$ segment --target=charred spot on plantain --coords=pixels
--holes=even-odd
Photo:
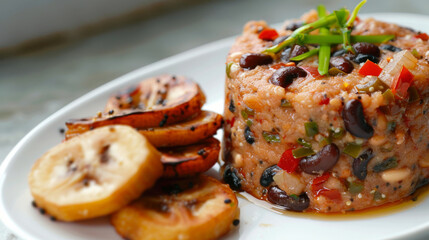
[[[191,126],[190,129],[191,131],[195,131],[196,127],[195,129],[195,126]]]
[[[163,127],[166,123],[168,118],[168,116],[166,113],[161,121],[160,120],[159,127]]]
[[[54,216],[50,216],[50,220],[54,222],[57,220]]]
[[[39,210],[40,214],[45,215],[46,214],[46,210],[42,208],[39,208]]]
[[[107,163],[109,160],[110,159],[109,154],[110,145],[107,145],[103,147],[100,152],[100,162],[103,163]]]
[[[230,204],[232,202],[231,199],[228,198],[224,200],[225,205],[226,204]]]
[[[65,133],[65,129],[64,128],[60,128],[59,131],[60,134],[64,134]]]
[[[109,110],[108,113],[110,115],[112,115],[114,112],[113,108],[112,110]]]
[[[203,156],[206,152],[204,148],[202,149],[200,149],[197,153],[198,155]]]
[[[33,200],[31,203],[31,205],[35,208],[37,208],[37,203]]]
[[[173,195],[178,194],[184,191],[178,184],[171,184],[173,185],[168,185],[163,187],[162,189],[165,193],[169,195]]]
[[[238,226],[240,224],[240,220],[238,219],[234,219],[232,223],[234,226]]]

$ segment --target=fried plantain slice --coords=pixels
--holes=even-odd
[[[202,175],[196,178],[158,182],[155,188],[147,192],[140,198],[128,206],[120,210],[111,216],[111,223],[119,234],[126,239],[135,240],[142,240],[161,239],[165,240],[174,239],[181,239],[185,240],[192,239],[216,239],[222,236],[234,227],[233,221],[239,216],[238,202],[236,197],[232,190],[226,185],[221,183],[214,178]]]
[[[133,90],[113,96],[108,101],[104,113],[100,113],[96,116],[91,118],[77,119],[72,119],[66,122],[67,129],[66,136],[67,139],[92,129],[108,125],[119,124],[128,125],[137,128],[160,127],[180,122],[198,115],[201,111],[201,108],[205,102],[205,96],[198,84],[187,78],[182,76],[163,75],[158,77],[148,79],[143,81],[136,87]]]
[[[43,209],[50,215],[61,221],[75,221],[93,218],[110,214],[120,209],[139,197],[144,190],[151,188],[162,174],[163,167],[160,161],[161,154],[140,134],[129,126],[116,125],[103,127],[86,133],[55,146],[36,161],[29,175],[29,184],[31,192],[37,206]]]
[[[156,128],[140,129],[139,132],[147,138],[153,145],[157,147],[178,146],[183,146],[192,144],[207,138],[215,134],[218,129],[221,128],[223,120],[222,115],[218,114],[214,112],[206,111],[202,111],[200,115],[188,121],[169,126]]]
[[[216,139],[212,137],[192,145],[185,146],[181,147],[177,147],[163,148],[158,149],[162,154],[161,161],[164,166],[163,178],[178,178],[194,176],[198,174],[206,171],[212,167],[217,161],[219,156],[220,146],[220,142]]]

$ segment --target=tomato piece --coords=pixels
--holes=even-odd
[[[230,125],[231,129],[232,128],[234,124],[236,119],[235,116],[230,120],[226,120],[226,123]]]
[[[322,185],[329,179],[330,175],[330,173],[329,172],[325,172],[324,174],[320,176],[313,179],[312,185],[311,186],[312,192],[316,194],[316,196],[318,195],[317,193],[323,188]]]
[[[328,97],[323,97],[323,98],[319,103],[319,105],[325,105],[329,104],[330,100]]]
[[[258,37],[263,40],[265,40],[272,41],[276,39],[279,35],[275,29],[272,29],[268,28],[263,30],[262,30],[259,35]]]
[[[342,201],[342,197],[340,192],[336,189],[328,189],[324,188],[324,189],[319,190],[317,195],[320,196],[324,196],[329,199],[335,202],[340,202]]]
[[[429,40],[429,38],[428,34],[424,33],[420,33],[414,36],[417,38],[419,38],[425,41]]]
[[[295,172],[298,166],[301,159],[302,158],[295,158],[292,153],[293,148],[286,150],[282,155],[278,164],[278,166],[284,170],[289,173],[291,173]]]
[[[407,96],[408,92],[407,93],[408,89],[413,81],[414,77],[412,73],[404,66],[403,66],[399,74],[392,83],[391,89],[395,96],[401,99],[403,99]]]
[[[278,70],[279,69],[283,67],[284,67],[288,66],[284,63],[277,63],[279,64],[272,65],[271,68]]]
[[[299,66],[302,68],[314,78],[317,78],[321,76],[318,70],[318,67],[306,66]]]
[[[370,75],[371,76],[379,76],[382,71],[382,68],[377,64],[369,60],[367,60],[364,65],[363,65],[359,71],[359,74],[366,76]]]

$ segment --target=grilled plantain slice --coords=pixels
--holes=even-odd
[[[201,176],[197,178],[177,180],[164,182],[158,182],[156,187],[147,192],[140,198],[128,206],[120,210],[111,216],[111,222],[119,234],[126,239],[135,240],[142,240],[161,239],[165,240],[174,239],[217,239],[229,231],[233,226],[233,221],[237,218],[239,213],[237,204],[238,204],[237,198],[231,189],[213,178],[206,176]]]
[[[209,138],[195,144],[181,147],[159,148],[162,154],[161,161],[164,165],[164,169],[163,178],[178,178],[194,176],[198,174],[206,171],[212,167],[217,161],[219,156],[220,147],[220,143],[217,139],[213,138]]]
[[[43,209],[49,214],[59,220],[72,221],[87,219],[109,214],[118,210],[140,196],[143,191],[153,186],[156,180],[162,175],[163,167],[160,158],[160,153],[140,134],[132,128],[127,126],[116,125],[103,127],[86,133],[64,142],[54,147],[37,160],[32,169],[29,176],[29,186],[37,206]]]
[[[162,75],[158,77],[148,79],[143,81],[136,87],[126,93],[122,93],[114,96],[109,99],[104,113],[99,113],[97,117],[81,119],[73,119],[66,122],[67,129],[66,138],[70,138],[92,129],[107,125],[118,124],[128,125],[137,128],[160,127],[186,120],[199,114],[202,106],[205,102],[205,95],[197,84],[188,78],[181,76]]]
[[[183,146],[195,143],[202,140],[207,138],[215,134],[218,129],[222,126],[223,119],[221,115],[214,112],[206,111],[202,111],[200,115],[186,122],[180,123],[174,125],[163,127],[144,129],[140,129],[139,132],[145,136],[153,145],[157,147],[178,146]]]

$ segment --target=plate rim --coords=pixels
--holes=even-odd
[[[103,84],[78,97],[62,107],[37,124],[16,143],[6,156],[0,165],[0,184],[4,185],[6,173],[11,164],[14,157],[21,148],[25,147],[26,142],[42,128],[48,126],[52,119],[54,119],[84,102],[88,101],[91,97],[96,96],[112,88],[125,84],[138,76],[164,67],[182,60],[187,59],[225,47],[230,46],[239,35],[229,37],[203,44],[185,51],[140,67]],[[28,233],[23,227],[18,225],[6,210],[2,198],[0,198],[0,220],[8,230],[19,237],[25,239],[32,239],[39,240]],[[429,21],[429,15],[409,13],[405,12],[370,12],[358,15],[365,18],[371,17],[377,19],[378,15],[382,18],[390,18],[394,17],[400,19],[413,18],[416,20],[420,19]],[[388,237],[392,239],[400,239],[414,237],[424,236],[425,230],[429,231],[429,218],[428,221],[416,227],[408,229]],[[271,25],[276,26],[281,26],[282,22]]]

